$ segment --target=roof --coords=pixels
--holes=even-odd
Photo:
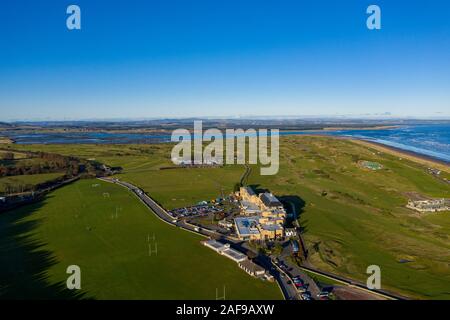
[[[205,245],[206,244],[214,248],[219,249],[223,247],[224,245],[224,244],[219,242],[215,240],[207,240],[209,241],[205,241]]]
[[[242,187],[242,189],[243,189],[251,196],[256,195],[252,188],[248,187]]]
[[[225,244],[215,240],[208,240],[203,242],[205,246],[207,246],[218,252],[222,252],[228,249],[229,249],[229,244]]]
[[[261,227],[262,229],[270,231],[283,230],[283,227],[279,225],[275,224],[265,224],[261,225]]]
[[[235,224],[239,234],[242,235],[259,234],[259,230],[257,228],[258,223],[258,219],[255,217],[238,217],[236,218],[235,219]]]
[[[252,211],[250,210],[256,211],[260,211],[260,209],[257,205],[253,203],[248,201],[243,200],[241,201],[241,205],[245,210]]]
[[[281,202],[271,193],[266,192],[266,193],[261,194],[261,196],[260,197],[262,202],[268,207],[277,207],[282,206]]]
[[[229,249],[222,251],[222,254],[229,257],[234,260],[237,261],[242,261],[247,259],[247,256],[244,254],[240,252],[230,248],[231,249]]]
[[[242,267],[254,273],[259,272],[265,272],[265,269],[262,267],[249,260],[246,260],[239,263],[241,267]]]

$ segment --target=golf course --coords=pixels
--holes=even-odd
[[[253,166],[246,183],[257,189],[268,189],[295,211],[308,252],[308,262],[318,269],[364,282],[367,278],[366,270],[369,265],[377,265],[381,268],[382,289],[419,299],[450,299],[450,212],[420,213],[406,208],[409,197],[450,198],[450,184],[430,174],[423,164],[344,139],[315,136],[285,136],[280,141],[280,171],[275,176],[260,176],[258,166]],[[48,199],[34,208],[25,208],[0,216],[2,229],[11,228],[11,224],[35,224],[42,232],[29,231],[28,236],[36,235],[45,250],[54,254],[57,261],[64,259],[64,264],[56,263],[38,273],[57,284],[65,278],[64,267],[68,264],[79,264],[84,272],[86,295],[95,298],[120,297],[126,282],[131,290],[122,296],[157,298],[178,297],[196,293],[195,297],[214,298],[216,288],[226,284],[230,291],[230,298],[274,298],[281,297],[276,287],[254,280],[239,270],[234,264],[201,247],[198,237],[161,224],[127,193],[102,184],[101,188],[112,188],[110,201],[104,201],[90,186],[92,182],[81,181],[51,194]],[[219,168],[208,168],[159,170],[170,163],[171,144],[150,145],[30,145],[13,147],[23,150],[40,150],[85,158],[92,158],[112,166],[120,166],[124,170],[116,177],[139,186],[163,206],[170,209],[212,199],[231,192],[246,169],[241,165],[229,165]],[[158,241],[158,260],[146,256],[145,236],[156,233]],[[23,245],[10,246],[11,255],[20,249],[19,259],[26,258]],[[116,206],[124,207],[117,221],[110,217]],[[163,290],[147,291],[152,280]],[[129,278],[135,275],[138,282],[131,286]],[[46,217],[54,217],[54,223],[43,222]],[[2,247],[9,243],[2,232]],[[181,275],[184,286],[175,286]],[[208,281],[204,281],[206,270],[210,270]],[[11,265],[9,257],[1,265]],[[159,272],[155,279],[150,276],[151,272]],[[96,270],[90,275],[89,266]],[[108,283],[110,289],[102,289]],[[172,245],[174,249],[165,249]]]

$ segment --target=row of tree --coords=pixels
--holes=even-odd
[[[0,153],[0,160],[10,161],[15,159],[14,153],[12,152],[3,152],[5,153]]]
[[[101,164],[96,162],[92,162],[85,160],[69,156],[64,156],[59,154],[40,152],[34,153],[27,153],[28,160],[33,160],[31,161],[18,161],[15,163],[0,163],[0,177],[37,174],[58,172],[63,173],[68,177],[73,177],[84,173],[95,176],[101,174],[103,170]],[[11,155],[7,153],[3,153],[3,156],[11,157]],[[14,159],[14,155],[12,152],[12,159]]]

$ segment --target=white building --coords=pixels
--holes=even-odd
[[[218,225],[222,227],[227,229],[231,229],[233,227],[233,223],[229,221],[228,221],[225,219],[218,221]]]
[[[288,237],[296,237],[297,235],[296,229],[294,228],[286,228],[285,231],[285,236]]]
[[[421,212],[433,212],[446,211],[450,211],[450,199],[435,199],[433,200],[432,200],[409,201],[407,205],[408,208]]]
[[[238,263],[239,263],[248,259],[247,255],[244,254],[238,251],[231,248],[229,244],[224,244],[218,241],[214,240],[208,240],[203,242],[204,245],[212,249],[218,253],[225,256],[230,259]]]
[[[266,272],[266,270],[260,266],[249,260],[246,260],[239,263],[238,262],[239,267],[245,271],[250,275],[256,277],[264,276]]]

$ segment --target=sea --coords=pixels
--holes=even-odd
[[[286,131],[280,132],[280,135],[293,135],[316,134],[349,137],[375,142],[407,151],[434,158],[446,162],[450,163],[450,124],[434,124],[430,125],[421,125],[401,126],[383,129],[357,129],[326,131]],[[87,132],[75,133],[71,132],[61,133],[40,133],[0,132],[0,136],[2,135],[7,136],[12,139],[18,144],[124,144],[147,143],[155,143],[168,142],[171,138],[170,134],[132,133],[92,132]]]
[[[431,125],[402,126],[386,129],[362,130],[341,130],[326,132],[318,132],[322,134],[337,136],[350,137],[379,143],[388,146],[393,147],[433,158],[450,163],[450,124],[435,124]],[[300,134],[298,131],[291,134]]]

